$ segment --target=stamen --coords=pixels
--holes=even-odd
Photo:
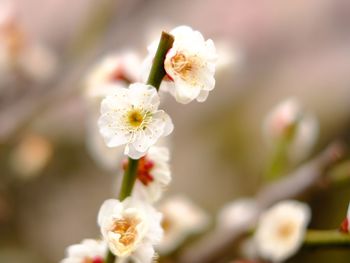
[[[295,225],[291,222],[287,222],[283,224],[278,228],[278,235],[282,238],[286,238],[290,237],[290,235],[294,232],[295,228]]]
[[[150,123],[152,119],[152,115],[150,112],[143,109],[134,108],[134,106],[132,106],[132,108],[126,114],[124,117],[125,119],[127,129],[129,132],[133,132],[137,131],[144,130],[146,129],[148,124]]]
[[[131,218],[127,218],[125,219],[119,219],[115,221],[112,231],[118,234],[120,234],[119,242],[123,244],[125,246],[131,245],[135,241],[137,234],[137,232],[136,227],[138,223],[136,219]]]
[[[171,58],[171,64],[175,72],[176,72],[181,76],[184,78],[186,78],[189,74],[193,67],[193,65],[192,61],[187,58],[184,54],[180,53],[176,53],[176,55]]]

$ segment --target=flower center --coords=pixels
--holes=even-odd
[[[188,60],[184,54],[180,53],[176,53],[176,55],[171,58],[171,64],[175,72],[184,77],[188,76],[193,66],[191,62],[191,61]]]
[[[130,131],[140,130],[144,130],[152,119],[152,114],[148,111],[141,109],[139,109],[132,107],[132,109],[127,112],[126,116],[126,120],[125,120],[128,126]]]
[[[154,167],[154,162],[148,159],[147,156],[145,156],[141,158],[140,157],[139,162],[137,174],[137,177],[141,182],[143,184],[146,186],[147,186],[152,182],[154,181],[154,178],[151,172]],[[123,168],[125,171],[128,165],[128,161],[125,161],[123,164]]]
[[[136,128],[140,126],[142,123],[144,119],[144,118],[141,112],[137,110],[133,110],[128,113],[128,119],[129,123],[131,126]]]
[[[139,221],[133,218],[122,218],[124,219],[119,219],[115,221],[112,231],[120,235],[119,242],[123,244],[124,246],[128,246],[134,243],[137,236],[137,232],[136,227]]]
[[[88,257],[84,258],[83,262],[81,263],[103,263],[103,259],[101,257],[97,256],[98,257],[90,258]]]
[[[278,234],[281,238],[286,239],[290,237],[293,233],[295,230],[295,224],[294,226],[293,222],[287,222],[283,224],[278,228]]]
[[[162,228],[163,228],[165,236],[168,233],[172,226],[172,223],[170,219],[164,214],[163,213],[163,218],[161,224]]]

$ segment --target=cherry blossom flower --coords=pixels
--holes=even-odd
[[[161,225],[162,215],[158,212],[150,205],[135,198],[129,197],[122,202],[112,199],[106,200],[102,206],[98,215],[98,222],[104,239],[107,243],[110,251],[118,257],[118,259],[125,260],[131,258],[137,262],[150,263],[155,256],[154,245],[158,244],[162,238],[163,232]]]
[[[122,145],[126,145],[124,153],[134,159],[142,158],[147,152],[149,148],[157,142],[160,137],[169,135],[173,129],[173,125],[169,116],[162,110],[157,109],[160,103],[158,93],[154,87],[140,83],[130,84],[129,89],[121,88],[115,90],[114,94],[108,96],[101,102],[101,116],[98,122],[101,133],[108,147],[116,147]]]
[[[91,156],[98,165],[107,170],[114,171],[118,169],[123,156],[123,147],[117,147],[111,148],[107,147],[100,133],[96,124],[99,117],[100,107],[101,102],[106,96],[114,93],[115,89],[122,88],[127,88],[130,83],[140,81],[140,73],[141,61],[136,53],[129,51],[119,53],[107,56],[94,66],[88,74],[86,78],[83,93],[85,99],[88,105],[87,136],[87,148]]]
[[[93,67],[91,71],[87,76],[85,83],[85,88],[84,93],[87,98],[94,100],[99,104],[104,97],[112,93],[117,86],[115,84],[119,85],[126,88],[129,84],[140,81],[140,77],[141,61],[137,54],[131,51],[127,51],[119,54],[115,54],[107,56],[103,60]]]
[[[67,248],[67,252],[66,253],[67,255],[65,259],[61,260],[61,263],[103,263],[107,250],[107,246],[105,242],[92,239],[85,239],[79,244],[72,245]]]
[[[195,31],[191,28],[187,26],[178,26],[170,32],[175,38],[172,48],[167,53],[164,63],[164,67],[167,75],[161,85],[161,89],[170,92],[178,102],[186,104],[195,99],[201,103],[206,100],[210,91],[214,89],[215,83],[215,67],[217,56],[214,44],[211,39],[205,40],[199,31]],[[144,81],[148,75],[158,44],[157,40],[148,47],[149,54],[144,63],[143,77]]]
[[[225,205],[221,210],[218,215],[217,223],[219,228],[225,231],[228,229],[235,229],[240,228],[246,225],[254,220],[258,212],[258,208],[256,203],[254,199],[248,198],[243,198],[234,201]]]
[[[289,200],[287,201],[283,201],[275,205],[261,215],[254,239],[257,250],[260,256],[265,259],[274,262],[282,262],[296,253],[302,244],[306,229],[310,219],[310,208],[305,204],[295,201]]]
[[[160,204],[159,208],[163,215],[163,219],[162,224],[164,231],[164,237],[160,244],[157,247],[158,252],[161,254],[167,254],[175,250],[185,239],[191,235],[199,233],[203,231],[208,226],[209,222],[209,216],[205,212],[186,197],[181,195],[177,195],[167,199]]]

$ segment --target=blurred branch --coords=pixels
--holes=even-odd
[[[104,0],[106,1],[100,1],[100,4],[88,18],[82,30],[73,43],[68,55],[70,57],[80,57],[86,52],[92,48],[97,42],[101,35],[102,35],[107,31],[108,25],[112,22],[115,9],[115,1]]]
[[[303,246],[309,248],[349,248],[350,246],[350,235],[348,234],[340,233],[339,231],[335,230],[308,230],[305,237]]]
[[[259,208],[256,218],[252,219],[251,221],[247,221],[246,225],[238,229],[226,230],[223,233],[222,230],[213,230],[192,246],[185,250],[180,258],[180,262],[187,263],[201,263],[218,262],[221,257],[233,250],[234,246],[238,240],[252,228],[255,226],[259,215],[266,209],[275,203],[282,200],[287,199],[294,198],[302,194],[318,185],[326,179],[328,169],[334,165],[344,157],[345,153],[345,146],[340,143],[333,143],[315,158],[284,178],[279,181],[272,183],[261,189],[255,198]]]
[[[95,8],[87,21],[86,25],[66,52],[60,68],[54,78],[46,84],[16,101],[0,112],[0,142],[6,141],[15,136],[21,129],[25,127],[39,114],[46,109],[61,102],[71,96],[79,92],[80,82],[82,77],[88,68],[95,59],[98,48],[103,46],[105,40],[100,40],[106,31],[110,21],[115,18],[115,6],[119,1],[107,0],[98,2],[99,5]],[[118,13],[126,16],[125,8],[120,7],[118,10],[124,9]],[[134,5],[139,1],[131,1],[125,4]]]

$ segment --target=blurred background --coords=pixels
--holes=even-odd
[[[147,45],[164,30],[169,30],[178,25],[186,24],[202,32],[205,37],[213,39],[218,48],[221,63],[216,74],[217,85],[205,103],[178,104],[171,96],[164,96],[163,105],[172,118],[176,128],[171,136],[173,181],[167,194],[183,193],[213,216],[227,202],[243,196],[253,196],[261,185],[261,176],[268,158],[268,150],[262,135],[262,127],[265,116],[277,103],[291,96],[298,98],[308,111],[313,113],[319,120],[320,131],[314,155],[331,142],[340,139],[350,143],[350,0],[290,0],[286,1],[268,0],[197,0],[191,1],[131,0],[127,1],[97,0],[10,0],[15,7],[15,15],[25,37],[41,46],[41,52],[29,55],[16,70],[0,67],[0,187],[0,262],[23,263],[54,263],[63,258],[65,247],[86,238],[99,236],[99,230],[96,224],[96,216],[102,201],[116,195],[116,172],[99,165],[89,153],[87,125],[89,110],[82,94],[83,82],[91,67],[105,55],[132,48],[143,57],[147,54]],[[322,191],[311,198],[313,216],[312,227],[322,229],[336,229],[344,217],[350,197],[350,184]],[[303,251],[287,262],[349,262],[350,252],[345,250]]]

